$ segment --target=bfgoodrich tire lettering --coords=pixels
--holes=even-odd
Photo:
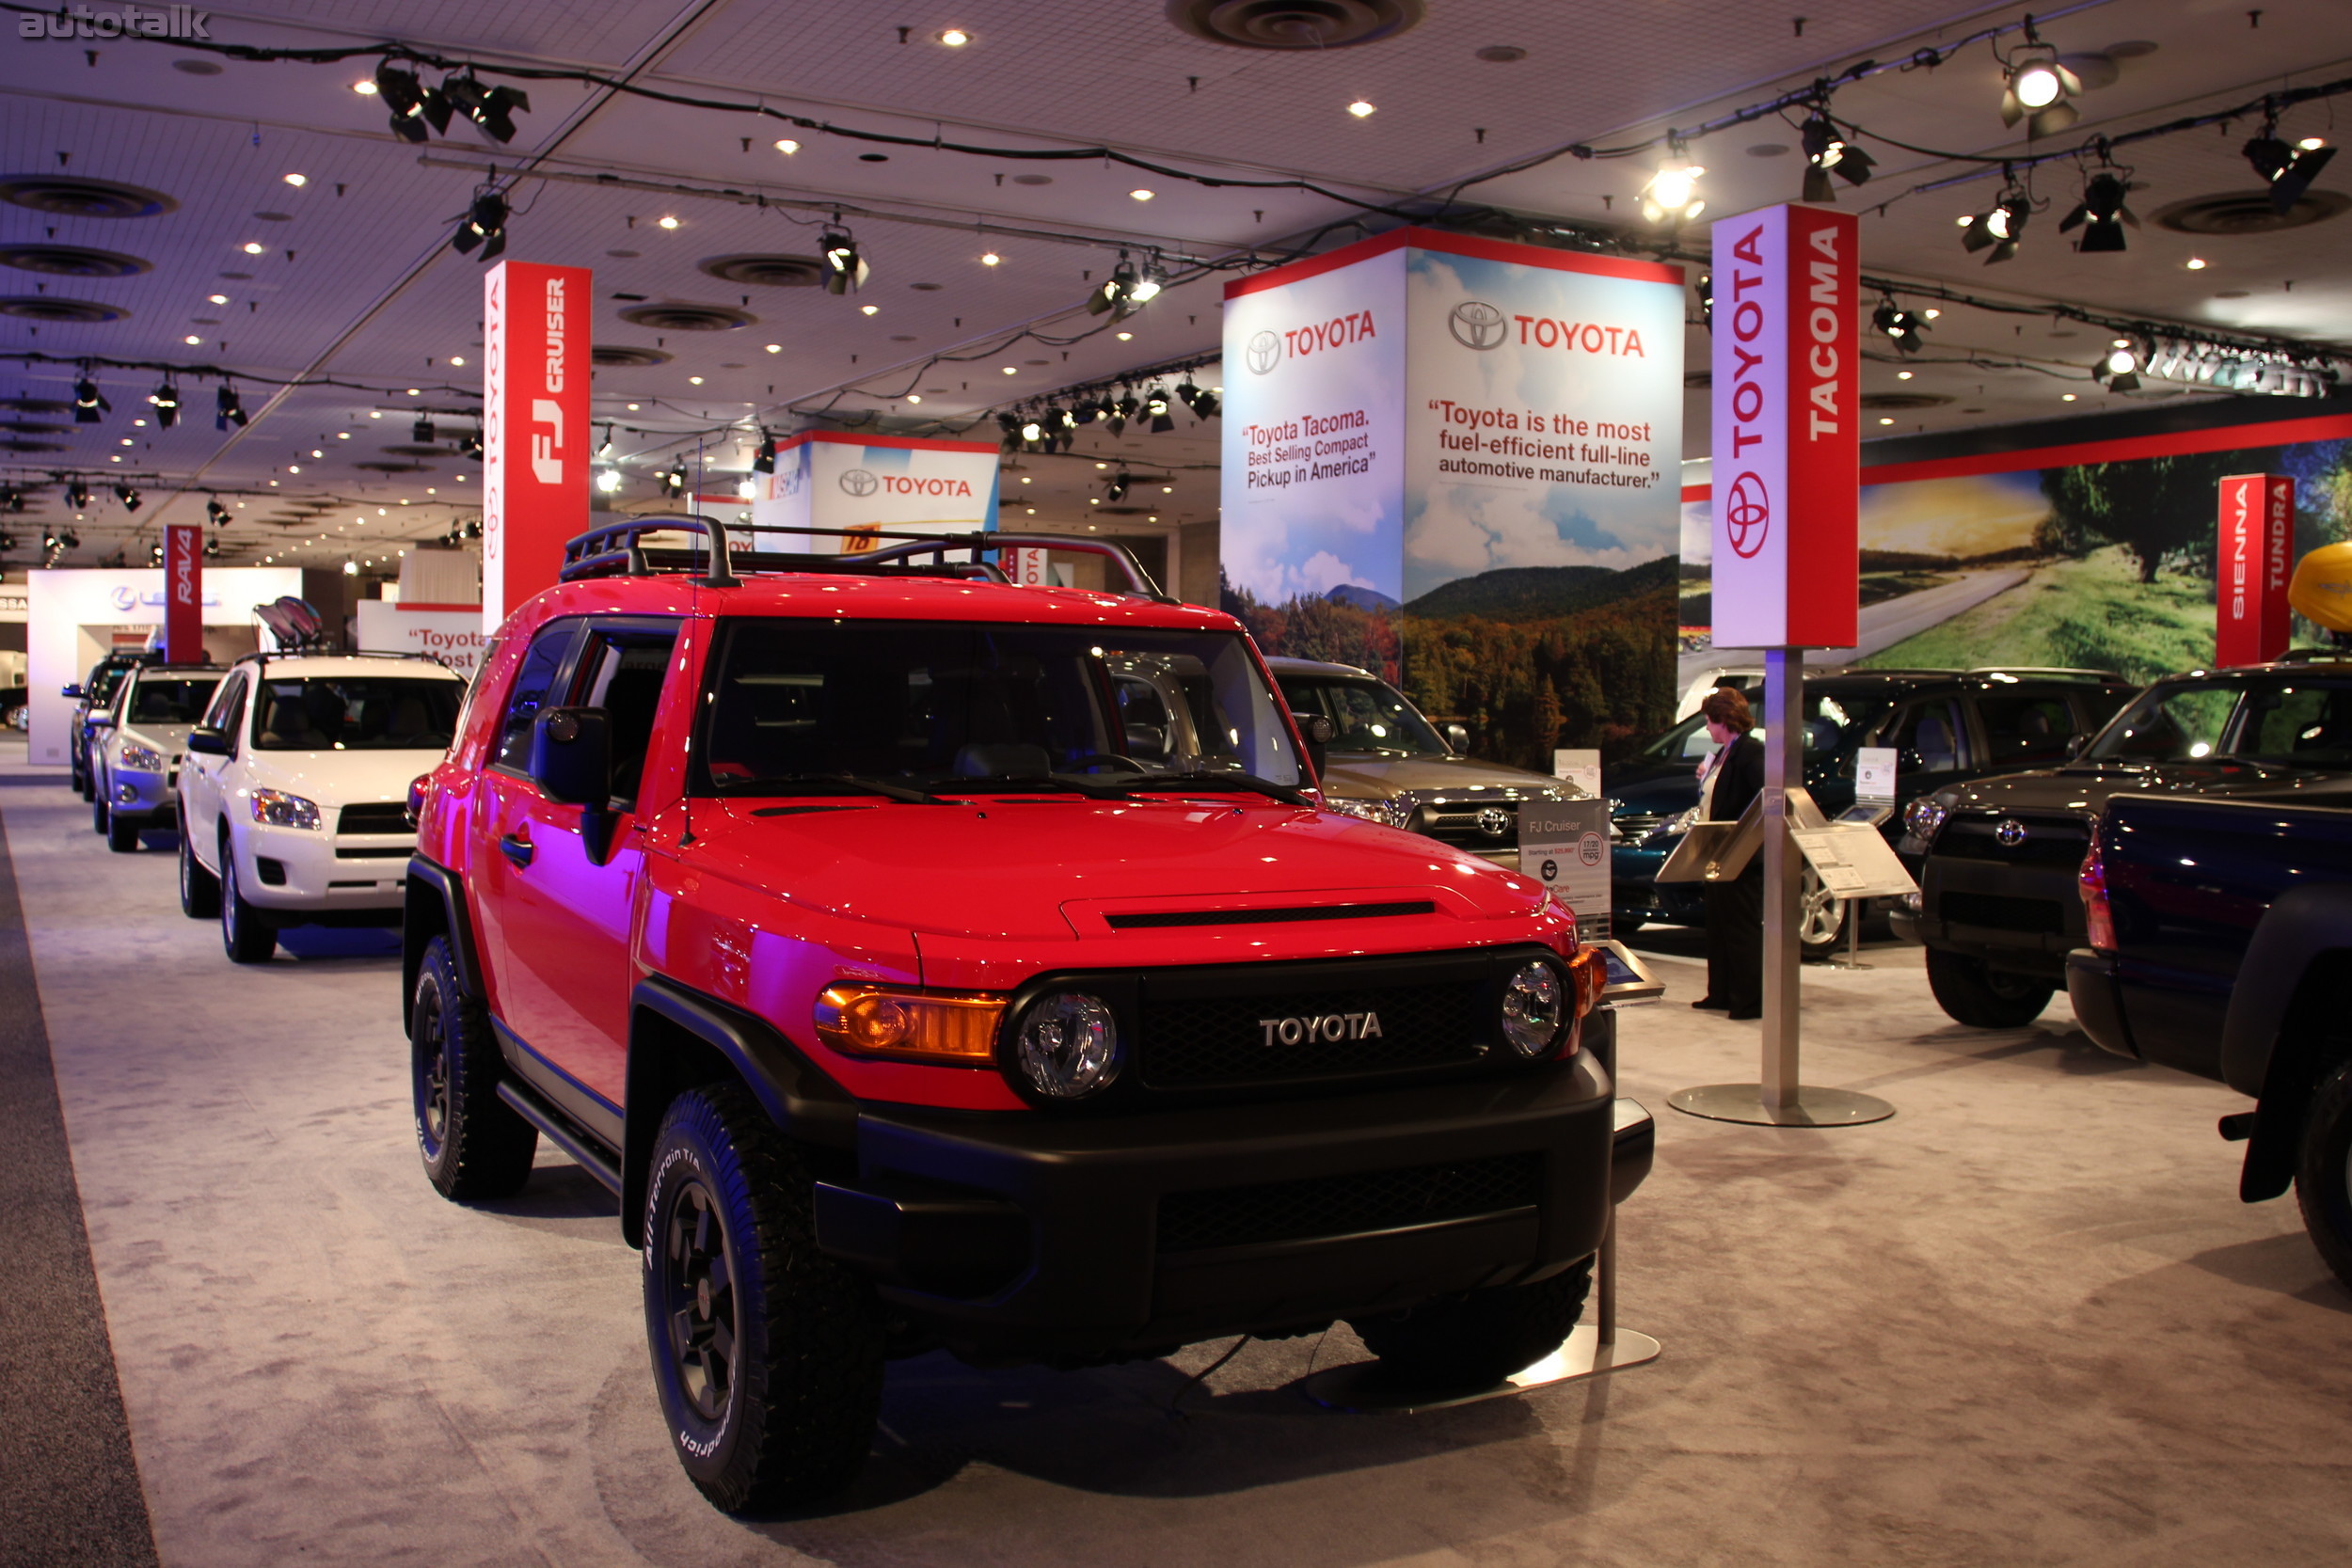
[[[1982,1028],[2021,1028],[2034,1022],[2047,1006],[2057,987],[2050,981],[1992,970],[1983,960],[1938,948],[1930,948],[1925,956],[1931,992],[1947,1014],[1963,1024]]]
[[[719,1084],[684,1094],[668,1108],[652,1148],[643,1257],[644,1303],[654,1376],[673,1447],[691,1480],[714,1505],[732,1513],[805,1505],[836,1495],[857,1475],[871,1441],[882,1386],[883,1337],[880,1309],[868,1284],[815,1247],[811,1208],[812,1178],[754,1099],[737,1084]]]
[[[1592,1261],[1587,1259],[1551,1277],[1531,1285],[1477,1291],[1430,1302],[1400,1314],[1349,1321],[1350,1325],[1384,1366],[1415,1385],[1467,1390],[1488,1387],[1543,1357],[1565,1340],[1580,1318],[1591,1284]]]
[[[2296,1179],[2296,1196],[2308,1231],[2326,1263],[2346,1286],[2352,1286],[2352,1061],[2336,1066],[2316,1088],[2307,1112]]]
[[[458,983],[453,954],[447,936],[436,936],[422,953],[411,1012],[412,1094],[420,1150],[428,1178],[444,1196],[461,1202],[510,1196],[529,1181],[538,1132],[497,1095],[501,1059],[483,1006],[464,994]]]

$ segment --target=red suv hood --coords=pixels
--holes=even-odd
[[[1108,935],[1107,916],[1150,912],[1281,909],[1420,900],[1438,906],[1425,915],[1452,921],[1528,920],[1545,902],[1540,884],[1420,836],[1346,817],[1266,802],[993,800],[975,805],[817,805],[792,801],[694,803],[691,856],[706,869],[828,914],[928,934],[989,941],[1060,942]],[[1248,927],[1258,938],[1283,929],[1279,923]]]

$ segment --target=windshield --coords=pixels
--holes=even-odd
[[[451,742],[463,683],[456,680],[370,676],[263,679],[255,707],[254,745],[262,751],[397,750],[444,751]]]
[[[1842,692],[1808,689],[1802,695],[1806,717],[1805,753],[1812,758],[1848,755],[1891,705],[1890,699],[1874,693]],[[1640,755],[1652,761],[1702,760],[1715,750],[1703,714],[1693,714],[1642,749]],[[1759,687],[1744,692],[1760,725],[1763,692]]]
[[[2170,763],[2210,760],[2251,761],[2324,768],[2352,768],[2352,681],[2292,680],[2274,686],[2230,682],[2166,682],[2151,688],[2105,728],[2085,752],[2091,759]]]
[[[1392,755],[1451,755],[1451,749],[1411,704],[1387,684],[1372,677],[1312,673],[1282,673],[1276,677],[1292,712],[1308,716],[1321,715],[1331,720],[1336,736],[1327,748],[1331,751]]]
[[[92,707],[103,707],[108,704],[124,677],[136,666],[124,664],[102,664],[94,669],[84,689]]]
[[[1233,634],[1032,626],[737,618],[722,623],[694,787],[701,791],[755,794],[795,782],[860,779],[919,789],[959,779],[1078,779],[1097,784],[1134,784],[1152,775],[1213,772],[1295,786],[1303,778],[1279,710],[1241,638]]]
[[[194,724],[205,709],[221,677],[215,673],[202,676],[146,676],[133,683],[127,700],[129,710],[124,721],[131,724]]]

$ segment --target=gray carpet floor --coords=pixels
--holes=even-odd
[[[1699,976],[1676,933],[1658,942],[1677,1001],[1625,1017],[1624,1083],[1661,1117],[1658,1170],[1624,1213],[1620,1321],[1664,1342],[1661,1360],[1613,1377],[1427,1417],[1344,1418],[1311,1407],[1293,1386],[1304,1372],[1362,1355],[1350,1335],[1247,1347],[1169,1418],[1164,1406],[1224,1345],[1100,1372],[977,1371],[934,1356],[893,1368],[876,1454],[853,1497],[820,1516],[740,1523],[710,1512],[670,1461],[649,1386],[633,1266],[601,1190],[552,1154],[521,1199],[472,1210],[438,1200],[419,1172],[405,1100],[394,952],[366,935],[310,935],[256,971],[228,965],[213,927],[178,915],[169,854],[109,855],[63,785],[0,792],[72,1164],[153,1542],[164,1564],[1957,1564],[2341,1563],[2352,1559],[2352,1297],[2318,1263],[2288,1202],[2243,1207],[2214,1118],[2245,1103],[2221,1086],[2104,1057],[2074,1029],[2062,998],[2031,1028],[1989,1035],[1951,1025],[1929,1001],[1915,952],[1883,946],[1863,972],[1806,971],[1807,1077],[1895,1101],[1896,1119],[1860,1130],[1784,1132],[1696,1121],[1663,1108],[1673,1088],[1754,1076],[1756,1030],[1683,1007]],[[0,1456],[67,1496],[102,1462],[12,1447]]]

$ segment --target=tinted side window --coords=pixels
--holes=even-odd
[[[539,709],[553,700],[552,689],[578,628],[578,622],[561,622],[544,628],[535,636],[519,667],[503,713],[498,743],[492,760],[493,766],[520,772],[529,764],[532,723]]]
[[[575,705],[604,709],[608,716],[613,770],[613,796],[633,801],[648,752],[657,708],[671,665],[676,632],[598,628],[592,631],[590,644],[581,661]],[[523,761],[528,761],[528,735],[525,731]]]
[[[1935,773],[1957,771],[1963,767],[1961,722],[1957,704],[1948,699],[1929,699],[1912,705],[1899,714],[1888,743],[1900,750],[1900,765],[1914,772]]]
[[[2000,768],[2065,760],[2073,723],[2073,713],[2062,697],[2048,695],[1979,696],[1976,705],[1989,752],[1984,766]]]
[[[233,752],[239,746],[248,680],[243,672],[237,672],[223,682],[202,722],[221,731],[227,737]]]

